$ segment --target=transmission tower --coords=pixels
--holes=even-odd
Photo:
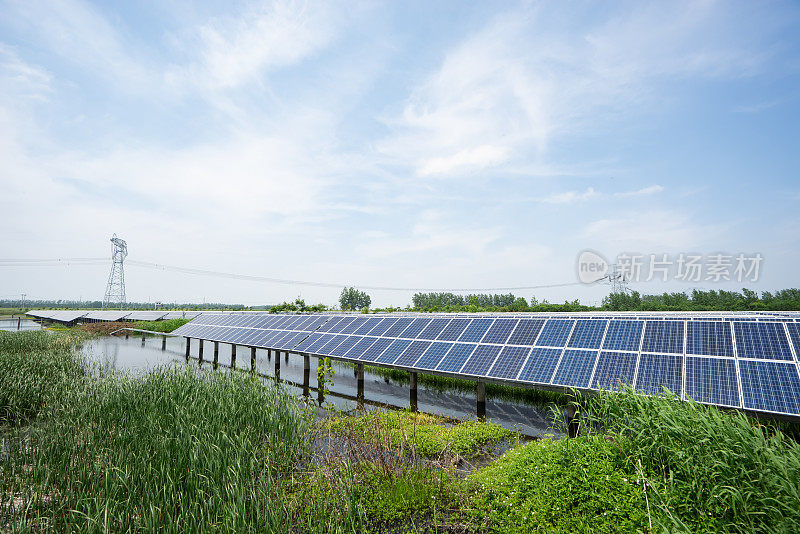
[[[126,300],[123,263],[128,254],[126,242],[118,237],[114,234],[110,241],[113,243],[112,256],[112,266],[105,293],[103,304],[103,309],[106,309],[118,306],[120,310],[124,309]]]
[[[613,264],[608,275],[606,276],[612,287],[612,293],[626,293],[629,291],[628,286],[628,277],[626,271],[617,264]]]

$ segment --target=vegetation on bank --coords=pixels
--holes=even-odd
[[[613,293],[604,298],[601,307],[585,306],[576,301],[554,304],[544,301],[540,302],[533,296],[529,302],[523,297],[519,297],[512,294],[500,295],[479,294],[475,295],[459,295],[451,293],[418,293],[413,296],[413,311],[459,312],[548,312],[615,311],[739,311],[800,310],[800,289],[787,289],[759,294],[745,288],[741,292],[720,290],[693,290],[691,294],[679,292],[656,295],[641,295],[636,291],[629,293]]]
[[[0,333],[0,437],[0,526],[1,530],[308,532],[628,532],[632,531],[741,532],[800,532],[800,446],[773,425],[765,426],[740,414],[671,399],[643,397],[628,391],[577,400],[583,435],[575,439],[544,439],[523,444],[498,426],[471,421],[459,423],[408,412],[337,414],[319,422],[281,387],[238,372],[199,370],[195,367],[159,368],[140,376],[96,373],[72,347],[81,341],[80,332],[61,333],[34,332]],[[500,439],[515,446],[495,461],[472,459]]]
[[[192,319],[180,318],[174,318],[176,319],[171,319],[159,321],[141,321],[134,323],[132,327],[134,328],[159,332],[169,333],[190,322]]]

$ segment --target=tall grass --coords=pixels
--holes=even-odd
[[[65,389],[73,387],[79,381],[87,376],[88,368],[85,361],[73,349],[84,338],[80,334],[58,335],[43,331],[0,332],[0,425],[17,425],[31,422],[45,408],[61,401]]]
[[[650,498],[660,512],[657,519],[664,528],[697,531],[780,532],[800,532],[800,445],[775,428],[762,426],[739,412],[728,413],[693,402],[678,402],[669,397],[646,397],[627,391],[578,401],[589,434],[601,432],[619,436],[618,443],[630,463],[650,475]]]
[[[181,318],[174,318],[176,319],[171,319],[159,321],[140,321],[133,324],[134,328],[159,332],[169,333],[186,324],[191,321],[191,319]]]
[[[295,403],[285,391],[237,374],[203,372],[192,368],[159,368],[141,377],[118,375],[99,378],[64,393],[67,398],[32,431],[29,446],[14,450],[2,478],[9,501],[0,504],[1,519],[18,529],[47,528],[86,531],[162,530],[188,532],[214,530],[250,532],[283,530],[287,521],[275,483],[288,475],[303,454],[306,425]]]

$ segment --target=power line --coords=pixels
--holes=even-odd
[[[166,265],[134,260],[128,260],[129,265],[157,270],[168,271],[199,275],[213,276],[232,279],[275,283],[289,285],[299,285],[332,288],[340,288],[351,284],[307,281],[251,275],[247,275]],[[359,289],[368,290],[395,291],[458,292],[503,291],[515,291],[585,285],[579,282],[526,286],[483,288],[440,288],[418,287],[372,286],[359,285]]]
[[[215,277],[258,282],[328,288],[341,288],[352,284],[286,279],[273,277],[233,273],[168,265],[128,259],[127,264],[133,266],[154,270]],[[414,292],[485,292],[508,291],[522,291],[565,287],[587,285],[579,281],[562,283],[524,286],[517,286],[482,288],[478,287],[468,288],[399,287],[395,286],[372,286],[358,285],[363,290]],[[55,258],[53,259],[0,259],[0,267],[25,266],[53,266],[74,264],[79,265],[85,265],[106,264],[108,260],[104,258]]]

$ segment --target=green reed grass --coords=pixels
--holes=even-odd
[[[658,507],[657,521],[667,530],[754,532],[800,532],[800,444],[786,437],[780,430],[762,425],[739,412],[729,413],[693,402],[679,402],[666,395],[662,397],[646,397],[627,391],[578,400],[581,416],[589,433],[605,433],[617,437],[617,443],[631,464],[653,475],[651,479],[651,502]]]
[[[191,319],[181,318],[176,318],[162,321],[141,321],[134,323],[133,328],[136,328],[146,330],[169,333],[186,324],[191,321]]]
[[[18,425],[32,421],[44,409],[60,401],[65,390],[72,387],[79,381],[87,376],[88,368],[84,360],[73,349],[86,337],[77,332],[69,335],[56,335],[43,331],[0,332],[0,425]]]
[[[118,375],[98,378],[67,393],[63,402],[31,432],[30,445],[15,453],[2,478],[6,495],[23,499],[16,505],[9,502],[0,504],[5,521],[20,529],[39,528],[86,531],[127,531],[131,530],[189,532],[215,530],[243,532],[284,531],[287,520],[275,482],[287,476],[304,453],[306,425],[294,400],[281,388],[267,385],[238,374],[204,372],[189,368],[159,368],[141,377]]]

